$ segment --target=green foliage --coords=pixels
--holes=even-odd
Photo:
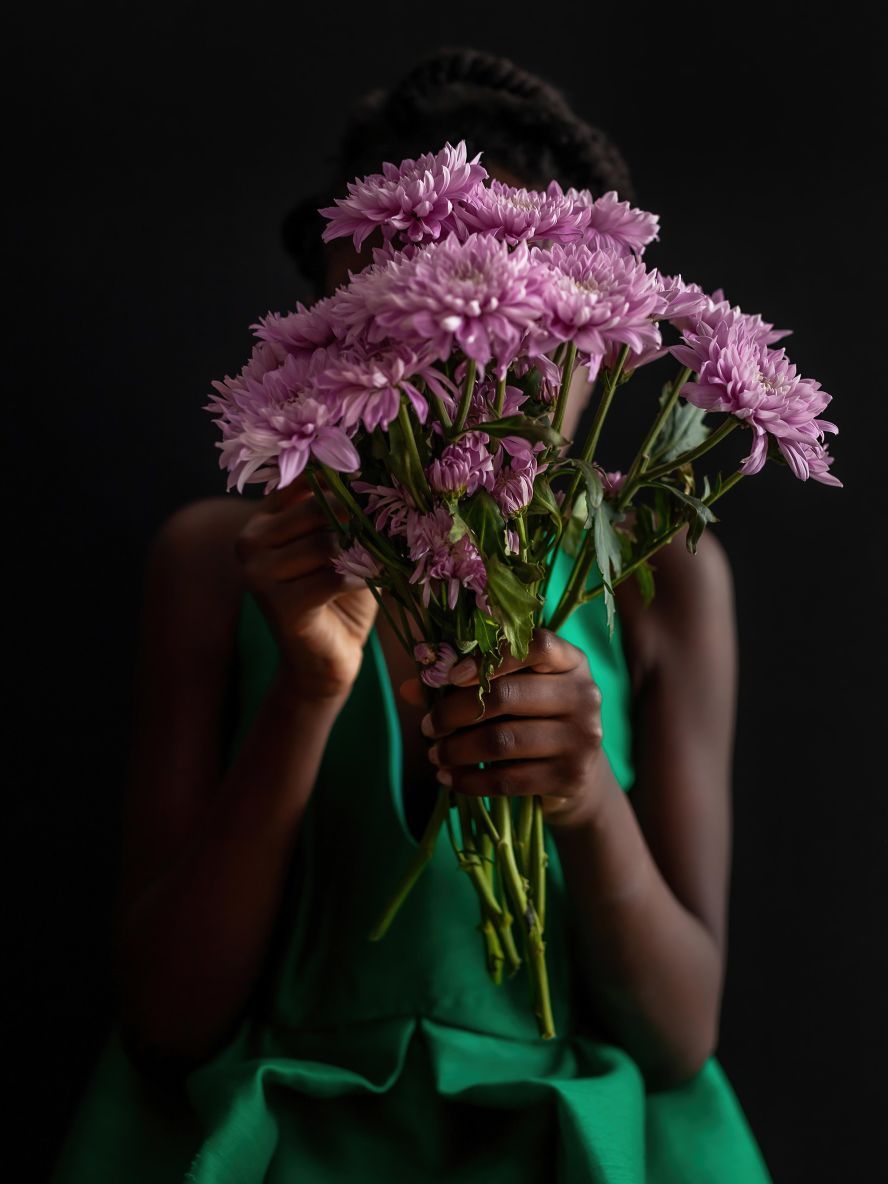
[[[613,525],[620,517],[612,504],[603,500],[591,511],[595,559],[602,577],[609,633],[613,635],[615,612],[615,604],[613,582],[622,570],[623,558],[620,536]]]
[[[650,485],[677,499],[681,504],[680,517],[687,521],[689,526],[686,542],[687,550],[695,555],[698,542],[707,524],[718,520],[712,510],[699,498],[665,482],[651,482]]]
[[[487,573],[486,593],[494,618],[499,624],[512,654],[522,659],[526,657],[534,626],[535,614],[542,601],[513,569],[511,565],[494,553],[486,557]]]
[[[494,554],[506,558],[506,552],[504,532],[506,527],[505,520],[495,501],[486,490],[479,489],[472,497],[461,503],[461,521],[470,528],[477,546],[484,557]]]
[[[635,570],[634,574],[645,606],[649,605],[653,599],[655,594],[655,584],[653,570],[648,560],[644,560]]]
[[[407,490],[420,490],[427,489],[426,477],[422,465],[428,462],[429,457],[423,458],[423,451],[427,451],[422,431],[414,431],[413,436],[418,448],[424,450],[419,452],[420,462],[418,466],[413,448],[409,445],[402,425],[398,419],[390,421],[385,442],[386,453],[385,457],[387,466]]]
[[[660,464],[674,459],[704,442],[711,433],[704,422],[706,411],[679,399],[671,409],[664,423],[652,444],[651,459],[652,464]],[[662,408],[671,393],[673,383],[667,383],[663,388],[659,401]]]

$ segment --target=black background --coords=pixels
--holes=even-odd
[[[318,15],[289,5],[42,6],[7,32],[7,226],[11,240],[12,336],[4,355],[7,411],[12,415],[7,532],[7,654],[15,714],[7,746],[12,969],[7,1077],[21,1105],[18,1145],[36,1149],[28,1179],[38,1179],[70,1116],[107,1024],[107,936],[119,801],[129,722],[134,632],[146,542],[175,507],[225,489],[206,401],[210,380],[238,370],[250,348],[249,322],[310,295],[280,248],[277,226],[290,203],[317,183],[350,103],[441,43],[492,48],[563,87],[579,111],[613,136],[631,164],[640,204],[661,214],[661,239],[647,257],[795,333],[783,343],[802,370],[835,396],[826,414],[842,431],[830,445],[844,490],[801,481],[774,464],[726,497],[717,529],[734,565],[741,648],[729,958],[719,1054],[778,1182],[873,1180],[881,1159],[883,987],[875,962],[884,928],[884,775],[881,767],[884,541],[877,487],[882,440],[880,220],[876,189],[882,67],[864,21],[780,29],[743,9],[724,16],[617,15],[571,5],[555,8],[365,6],[358,15],[327,4]]]

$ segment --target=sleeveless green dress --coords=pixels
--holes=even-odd
[[[190,1075],[178,1102],[159,1094],[133,1070],[112,1027],[62,1146],[50,1184],[438,1184],[552,1184],[771,1184],[771,1178],[736,1096],[715,1056],[681,1088],[647,1093],[640,1069],[628,1053],[610,1042],[583,1008],[570,955],[571,911],[556,848],[548,831],[547,957],[557,1038],[539,1039],[524,968],[496,987],[486,973],[476,896],[442,828],[434,855],[382,941],[370,943],[367,934],[417,845],[405,822],[401,793],[401,735],[395,700],[376,630],[370,633],[358,679],[331,732],[316,785],[300,828],[278,924],[253,1009],[227,1047]],[[603,747],[624,791],[633,783],[629,681],[617,625],[612,642],[608,637],[603,601],[597,597],[575,612],[561,633],[585,652],[603,696]],[[240,715],[228,756],[232,759],[250,726],[278,660],[274,639],[256,602],[246,594],[239,623]],[[563,588],[568,561],[561,555],[548,590],[552,603]]]

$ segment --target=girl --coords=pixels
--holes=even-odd
[[[116,1021],[57,1165],[54,1184],[380,1181],[767,1184],[770,1175],[716,1055],[725,960],[730,854],[730,791],[737,667],[732,578],[724,550],[709,531],[692,558],[679,537],[656,556],[657,596],[646,608],[632,579],[617,586],[618,630],[609,640],[601,597],[580,608],[558,636],[539,629],[524,663],[508,659],[498,671],[479,723],[473,661],[453,668],[453,688],[433,705],[362,581],[334,573],[336,537],[301,480],[266,497],[215,497],[183,507],[161,526],[149,555],[141,629],[138,712],[125,816],[115,943]],[[462,138],[498,179],[517,185],[560,183],[633,198],[627,167],[607,137],[575,116],[559,93],[502,58],[448,50],[425,60],[390,91],[365,98],[344,137],[330,193],[309,198],[286,220],[286,244],[320,297],[367,263],[346,244],[323,248],[318,206],[330,203],[349,179]],[[431,861],[382,942],[366,936],[419,840],[441,782],[465,793],[544,795],[550,889],[545,933],[557,1038],[539,1040],[523,972],[494,988],[483,965],[474,892],[460,876],[443,831]],[[563,429],[572,439],[590,391],[579,371]],[[560,557],[548,593],[556,601],[568,572]]]

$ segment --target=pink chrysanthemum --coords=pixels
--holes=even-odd
[[[378,227],[389,233],[400,232],[408,242],[427,242],[436,240],[453,227],[452,216],[454,205],[488,175],[479,162],[480,152],[469,162],[464,141],[460,141],[455,148],[448,143],[437,154],[424,154],[416,160],[404,159],[399,167],[389,162],[383,165],[383,172],[348,183],[348,197],[335,199],[335,206],[322,208],[318,211],[331,221],[321,235],[324,242],[352,234],[355,249],[359,251],[365,238]]]
[[[420,677],[423,682],[432,687],[439,687],[446,684],[449,680],[449,672],[459,659],[459,655],[453,647],[444,641],[436,646],[427,642],[420,642],[414,648],[414,656],[419,663],[426,668],[420,672]]]
[[[547,468],[547,464],[538,464],[537,454],[546,447],[541,441],[533,445],[523,437],[505,436],[500,439],[501,448],[497,455],[496,476],[492,495],[504,515],[508,517],[518,513],[532,501],[536,477]]]
[[[841,484],[828,471],[829,464],[821,447],[825,432],[839,432],[834,424],[818,417],[832,399],[815,380],[801,378],[782,350],[771,349],[754,335],[755,329],[742,320],[728,317],[713,327],[700,320],[695,333],[684,333],[684,342],[668,351],[697,375],[697,380],[686,384],[681,391],[688,401],[707,410],[727,412],[746,422],[754,434],[753,447],[740,466],[745,474],[756,474],[766,462],[768,434],[772,435],[796,476],[803,480],[809,477],[827,484]]]
[[[744,314],[738,306],[733,306],[724,298],[723,289],[718,289],[709,297],[697,284],[683,285],[685,294],[699,296],[702,301],[701,307],[690,311],[677,307],[672,308],[664,316],[682,332],[694,332],[700,321],[714,329],[722,323],[740,326],[746,334],[765,346],[771,345],[791,334],[791,330],[774,328],[773,324],[764,321],[760,314]]]
[[[370,317],[369,338],[376,340],[387,338],[416,348],[427,343],[436,359],[446,359],[456,345],[482,369],[494,358],[502,374],[518,353],[526,328],[538,317],[542,306],[541,289],[545,278],[541,268],[533,266],[525,243],[513,249],[491,237],[473,234],[462,242],[453,233],[439,243],[430,244],[411,261],[390,266],[365,287],[364,296]]]
[[[479,488],[492,491],[495,478],[493,457],[486,447],[490,440],[485,432],[466,432],[457,442],[445,447],[440,456],[432,462],[427,471],[430,486],[434,491],[443,495],[459,497],[470,496]]]
[[[307,308],[300,302],[295,311],[283,315],[270,312],[257,323],[250,326],[258,338],[278,344],[288,352],[312,351],[316,348],[330,346],[335,340],[336,335],[330,314],[335,305],[335,297],[324,297]]]
[[[267,480],[265,492],[290,484],[303,470],[311,454],[338,471],[354,472],[360,465],[358,454],[340,423],[341,407],[337,400],[318,397],[317,379],[327,363],[327,351],[319,349],[310,354],[287,354],[282,362],[276,343],[262,342],[254,348],[251,359],[237,377],[212,384],[218,393],[203,409],[220,412],[216,421],[222,432],[220,467],[228,469],[228,490],[236,484],[240,493],[247,481]]]
[[[443,586],[446,591],[447,605],[450,610],[455,608],[460,588],[464,587],[475,593],[477,606],[484,612],[490,611],[485,594],[487,573],[480,553],[468,534],[464,534],[455,542],[451,542],[450,536],[454,523],[452,516],[442,505],[427,514],[409,513],[407,524],[407,535],[410,557],[416,565],[409,583],[422,583],[422,602],[427,606],[430,602],[433,584]]]
[[[619,470],[615,471],[606,471],[599,465],[593,462],[593,466],[597,472],[601,480],[604,491],[605,497],[613,497],[619,492],[625,480],[625,474]]]
[[[549,269],[550,279],[544,290],[545,317],[531,330],[534,352],[545,353],[563,341],[573,341],[585,357],[590,380],[594,380],[605,352],[612,345],[627,345],[637,354],[660,345],[659,329],[651,317],[659,298],[657,278],[632,256],[623,256],[612,250],[591,250],[582,244],[565,247],[555,246],[547,250],[533,248],[531,253],[535,262]]]
[[[650,242],[658,240],[659,216],[631,206],[629,202],[620,200],[616,191],[609,191],[594,200],[590,191],[570,188],[565,195],[577,208],[589,208],[589,219],[585,226],[582,241],[591,248],[613,249],[622,254],[633,253],[640,256]]]
[[[522,241],[543,240],[562,243],[579,241],[591,216],[591,207],[565,194],[555,181],[544,192],[512,187],[494,179],[489,186],[478,184],[463,200],[455,215],[457,222],[463,224],[468,230],[490,235],[511,245]]]
[[[377,561],[371,554],[358,540],[342,550],[332,559],[333,568],[340,574],[351,574],[364,579],[374,579],[380,575],[381,569]]]
[[[385,430],[398,414],[402,393],[408,397],[421,423],[425,422],[428,411],[427,400],[417,387],[416,381],[425,382],[432,391],[452,406],[455,393],[448,379],[437,371],[419,354],[404,347],[371,353],[355,350],[337,357],[318,379],[319,388],[334,395],[342,404],[342,427],[349,429],[361,422],[369,432],[379,426]]]
[[[376,485],[362,480],[351,480],[352,491],[367,495],[367,512],[369,516],[375,515],[374,523],[377,530],[385,530],[390,536],[395,537],[406,534],[408,514],[416,508],[409,494],[400,485],[396,477],[392,476],[393,486]]]
[[[657,302],[650,315],[654,321],[665,320],[675,324],[679,319],[682,323],[695,324],[697,319],[713,302],[697,285],[688,285],[678,276],[664,276],[656,268],[650,273],[655,277],[657,288]],[[668,347],[661,344],[647,347],[639,353],[630,354],[624,365],[624,371],[627,375],[641,366],[651,363],[668,353]],[[605,352],[602,364],[609,369],[616,363],[620,350],[620,345],[614,341]]]

